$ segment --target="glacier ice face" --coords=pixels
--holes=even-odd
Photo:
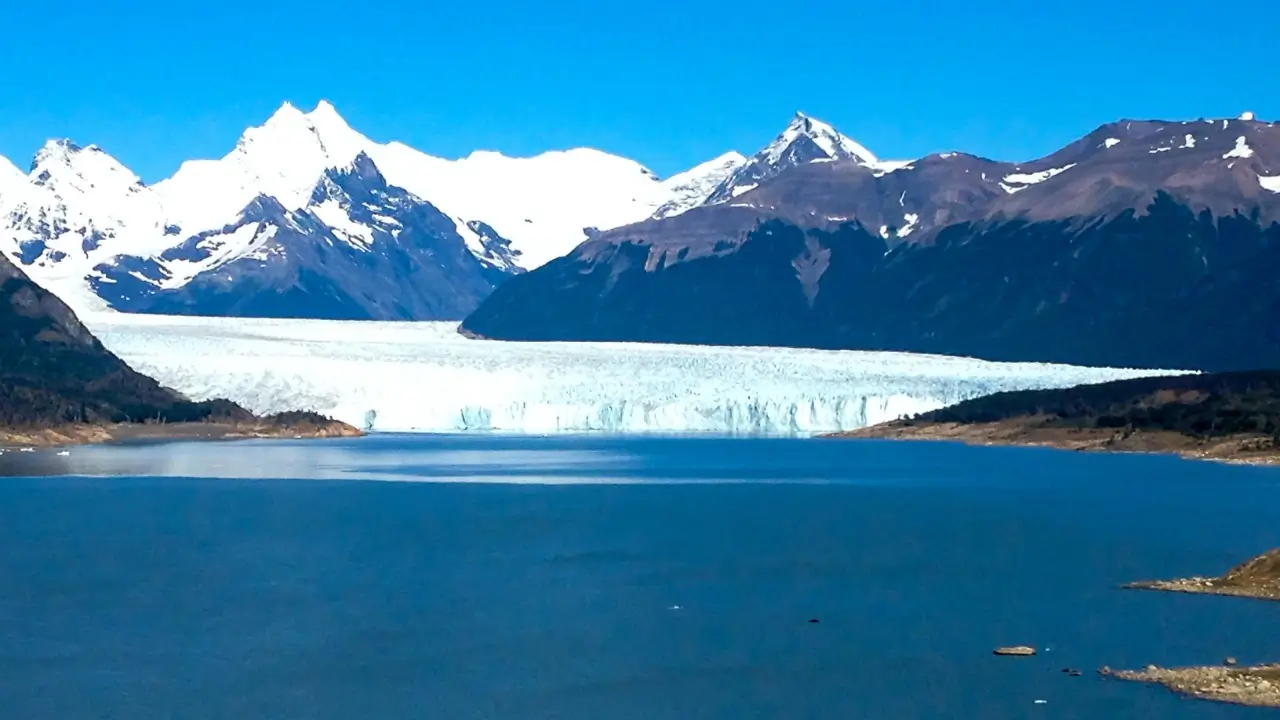
[[[180,317],[115,314],[88,315],[85,321],[106,346],[137,369],[198,400],[225,396],[260,414],[303,408],[382,431],[554,433],[559,432],[698,432],[793,435],[854,429],[998,391],[1058,387],[1154,374],[1160,371],[1087,368],[1048,364],[987,362],[972,359],[899,353],[610,343],[513,343],[463,339],[453,323],[393,323]]]

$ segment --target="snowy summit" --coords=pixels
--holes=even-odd
[[[874,155],[827,124],[799,113],[779,136],[750,160],[733,151],[664,180],[632,160],[585,148],[549,152],[521,159],[481,150],[454,161],[429,155],[398,142],[377,143],[353,129],[330,103],[322,101],[308,113],[286,102],[260,126],[247,128],[225,157],[185,161],[173,176],[148,187],[134,173],[96,146],[81,147],[68,140],[49,141],[37,154],[27,174],[0,157],[0,250],[37,281],[79,309],[150,308],[156,296],[177,292],[198,279],[231,288],[241,282],[250,265],[312,252],[303,245],[338,241],[374,254],[390,252],[400,233],[381,219],[361,220],[339,207],[339,200],[317,201],[316,192],[330,172],[352,168],[360,156],[379,181],[408,193],[398,212],[409,202],[450,219],[452,231],[431,225],[439,243],[459,241],[489,270],[507,275],[533,269],[570,252],[594,230],[607,230],[654,217],[670,217],[716,200],[717,193],[732,196],[793,164],[847,159],[872,167],[878,162]],[[189,312],[200,312],[201,302],[188,296]],[[288,273],[302,272],[295,261]],[[284,276],[272,281],[284,288]]]
[[[880,160],[864,146],[837,131],[833,126],[808,116],[798,111],[786,128],[769,144],[744,163],[710,193],[704,204],[724,203],[756,188],[760,183],[777,176],[788,169],[804,164],[828,162],[852,162],[877,172],[890,172],[906,165],[901,162]]]

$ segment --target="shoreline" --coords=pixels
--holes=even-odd
[[[1108,667],[1100,668],[1099,675],[1124,681],[1161,685],[1182,696],[1201,700],[1252,707],[1280,708],[1280,663],[1245,667],[1224,666],[1211,666],[1164,668],[1152,665],[1142,670],[1113,670]]]
[[[1219,577],[1194,577],[1170,580],[1154,580],[1131,582],[1121,587],[1126,589],[1149,590],[1194,594],[1203,594],[1242,597],[1264,600],[1280,601],[1280,547],[1235,566]]]
[[[1280,447],[1271,446],[1268,438],[1251,435],[1232,435],[1203,439],[1167,430],[1121,430],[1089,428],[1045,427],[1038,418],[981,423],[910,423],[899,420],[856,430],[817,436],[829,439],[871,439],[958,442],[973,446],[1039,447],[1080,452],[1101,452],[1172,455],[1191,460],[1204,460],[1237,465],[1280,466]]]
[[[1184,579],[1168,580],[1136,581],[1121,585],[1122,589],[1223,596],[1272,601],[1280,601],[1280,588],[1262,588],[1225,584],[1218,578],[1208,578],[1194,577]]]
[[[1159,684],[1184,696],[1232,704],[1280,708],[1280,664],[1237,666],[1235,657],[1229,657],[1219,666],[1166,668],[1150,665],[1143,670],[1116,671],[1104,666],[1100,671],[1102,675],[1128,681]],[[1280,601],[1280,549],[1274,549],[1232,568],[1220,577],[1195,577],[1164,581],[1142,581],[1125,584],[1122,588],[1131,589],[1240,597],[1268,601]]]
[[[76,424],[50,428],[28,429],[0,428],[0,450],[7,452],[24,448],[39,448],[43,449],[144,441],[227,441],[257,439],[316,439],[366,436],[365,432],[344,423],[333,420],[274,421],[269,418],[249,421],[218,420],[203,422],[153,424],[149,423]]]

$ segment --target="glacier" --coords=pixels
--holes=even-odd
[[[309,409],[375,431],[550,433],[599,432],[622,433],[646,432],[796,435],[855,429],[999,391],[1058,387],[1159,374],[1169,371],[1097,368],[1031,363],[1000,363],[964,358],[903,353],[616,343],[517,343],[468,339],[456,333],[457,324],[185,317],[97,313],[83,319],[106,346],[138,370],[198,401],[223,396],[259,413]]]

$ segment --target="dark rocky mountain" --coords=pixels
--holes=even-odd
[[[387,182],[369,157],[361,153],[350,167],[326,171],[305,208],[289,211],[273,198],[261,195],[246,207],[234,224],[195,236],[153,259],[119,258],[99,266],[93,289],[119,310],[157,313],[254,317],[286,317],[361,320],[460,319],[477,306],[510,271],[482,261],[468,249],[454,222],[428,203]],[[476,222],[470,226],[489,252],[509,252],[509,244],[488,226]],[[167,268],[184,263],[206,268],[185,284],[163,290],[173,276]],[[236,252],[224,263],[217,260],[232,249]]]
[[[172,422],[194,421],[217,417],[237,420],[254,417],[234,404],[224,401],[193,403],[133,370],[102,346],[61,300],[34,283],[4,257],[0,256],[0,428],[52,427],[68,423],[106,423],[160,420]]]
[[[1280,366],[1280,155],[1280,127],[1244,118],[1182,123],[1125,121],[1109,124],[1042,160],[1014,166],[955,153],[929,156],[893,170],[848,160],[800,164],[725,202],[599,234],[570,255],[501,286],[464,322],[462,331],[505,340],[632,340],[899,350],[976,356],[992,359],[1217,370]]]

